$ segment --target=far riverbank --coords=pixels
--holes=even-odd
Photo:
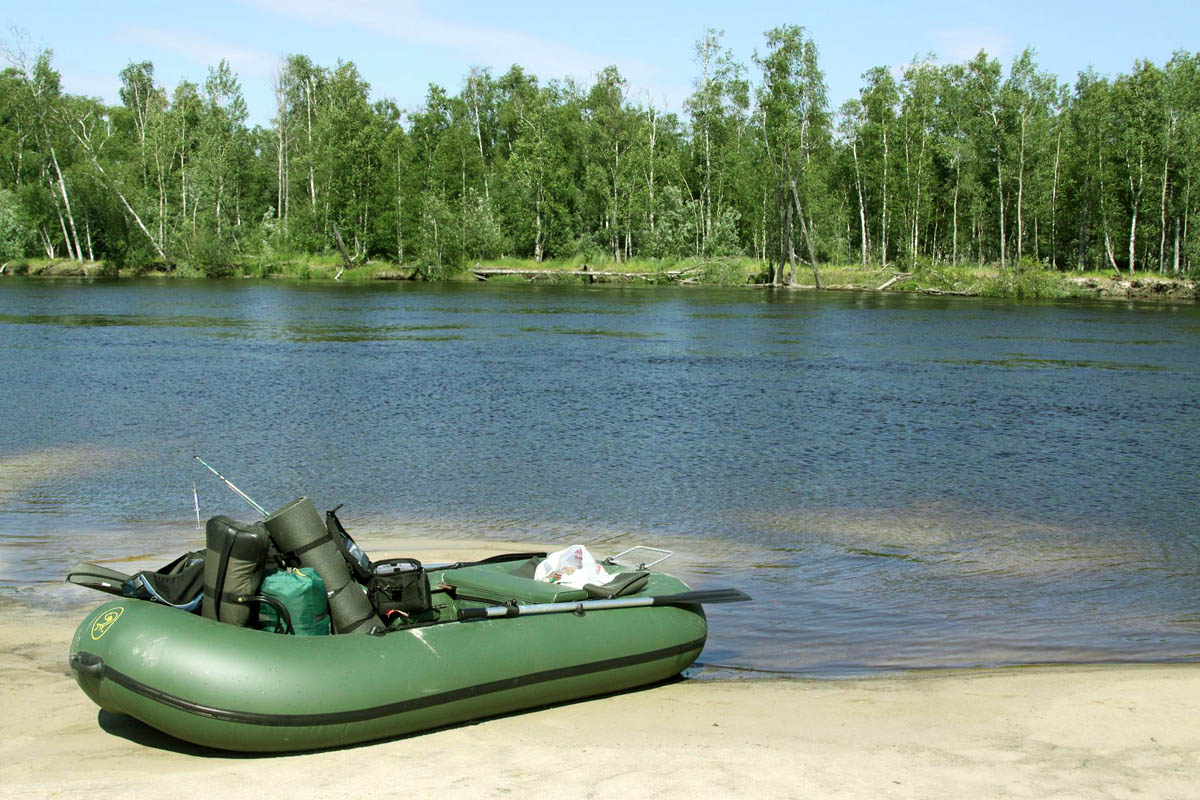
[[[408,281],[569,283],[658,285],[667,284],[733,286],[803,290],[869,291],[1023,299],[1111,299],[1189,301],[1197,300],[1197,282],[1188,278],[1152,273],[1081,272],[1052,270],[1035,267],[962,266],[914,267],[822,265],[817,269],[818,286],[810,269],[801,267],[795,280],[778,286],[766,283],[761,263],[752,259],[686,259],[674,262],[638,261],[623,264],[568,261],[540,263],[511,259],[456,269],[434,269],[372,261],[349,268],[333,257],[297,258],[274,260],[257,259],[212,270],[180,266],[168,272],[161,268],[118,268],[106,261],[26,260],[3,265],[0,277],[11,275],[113,279],[135,277],[244,279],[261,278],[347,282]]]

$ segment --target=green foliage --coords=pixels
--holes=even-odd
[[[717,258],[703,260],[695,265],[696,278],[701,282],[707,284],[727,286],[734,286],[746,283],[747,273],[743,260],[738,258]]]
[[[661,193],[658,203],[658,212],[655,227],[644,235],[642,250],[645,255],[651,258],[662,258],[696,253],[701,225],[698,220],[703,212],[700,201],[685,198],[680,188],[676,186],[667,186]]]
[[[734,209],[726,208],[714,217],[709,225],[708,234],[702,243],[702,253],[707,256],[726,256],[739,255],[742,250],[738,237],[739,220],[740,214]]]
[[[230,244],[214,234],[203,232],[197,232],[188,243],[189,265],[201,271],[205,277],[213,278],[228,277],[234,274],[233,259],[233,253]]]
[[[468,259],[493,259],[502,255],[505,249],[505,237],[490,203],[472,187],[462,199],[462,248],[464,256]]]
[[[19,218],[19,206],[16,196],[10,190],[0,190],[0,262],[5,262],[22,256],[24,252],[27,233]]]
[[[918,272],[925,281],[1046,297],[1056,291],[1040,267],[1196,274],[1200,266],[1200,55],[1179,51],[1165,66],[1139,60],[1128,74],[1105,79],[1085,70],[1072,87],[1059,85],[1026,50],[1006,65],[984,52],[960,65],[917,60],[897,70],[880,66],[866,71],[860,93],[832,114],[816,42],[798,25],[770,29],[752,60],[762,77],[754,80],[717,30],[707,30],[694,48],[696,78],[680,118],[635,93],[617,67],[607,67],[588,84],[535,77],[516,65],[501,76],[473,68],[456,90],[432,85],[419,109],[370,99],[370,85],[352,61],[321,66],[300,53],[287,56],[277,76],[273,120],[251,129],[239,80],[224,60],[201,81],[163,89],[150,62],[130,63],[120,74],[120,104],[113,107],[65,91],[48,51],[21,58],[0,74],[0,254],[107,261],[124,269],[167,269],[189,274],[265,276],[337,256],[335,225],[357,265],[375,259],[412,266],[426,279],[452,279],[462,266],[504,258],[621,264],[650,259],[661,265],[694,258],[705,281],[739,282],[746,273],[803,279],[812,263],[874,263]],[[988,287],[955,271],[965,263],[1001,265]]]
[[[983,281],[977,293],[989,296],[1011,297],[1017,299],[1046,299],[1064,296],[1065,292],[1061,275],[1034,265],[1030,267],[1019,267],[1007,270],[1001,270],[993,277]]]

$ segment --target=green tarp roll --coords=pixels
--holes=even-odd
[[[376,627],[383,628],[384,624],[378,617],[363,589],[351,576],[343,555],[329,536],[326,526],[308,497],[301,497],[287,504],[269,516],[263,523],[280,551],[294,553],[304,567],[313,567],[325,583],[335,633],[369,633]]]

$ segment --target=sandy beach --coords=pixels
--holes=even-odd
[[[101,712],[77,688],[65,663],[69,640],[81,615],[17,613],[9,608],[0,635],[0,795],[20,798],[120,796],[258,798],[281,795],[333,798],[352,796],[578,798],[815,798],[1112,797],[1195,798],[1200,788],[1200,665],[1061,666],[949,672],[935,671],[857,680],[691,680],[340,750],[288,756],[243,756],[193,748],[128,719]],[[490,542],[452,550],[461,558],[504,549],[506,544]],[[429,562],[439,556],[426,545],[397,545]]]

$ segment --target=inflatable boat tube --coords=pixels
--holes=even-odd
[[[524,709],[637,687],[676,676],[697,658],[705,643],[707,623],[700,605],[658,606],[457,621],[458,612],[469,602],[442,591],[434,604],[446,615],[439,621],[394,629],[382,635],[292,637],[226,624],[150,602],[128,599],[105,603],[86,617],[76,631],[68,660],[82,690],[103,709],[132,716],[172,736],[204,746],[241,751],[274,752],[319,749],[402,735]],[[482,588],[496,569],[472,567],[433,573],[433,585],[471,584]],[[684,583],[664,573],[652,573],[642,594],[665,595],[688,590]],[[493,591],[513,596],[496,581]]]

